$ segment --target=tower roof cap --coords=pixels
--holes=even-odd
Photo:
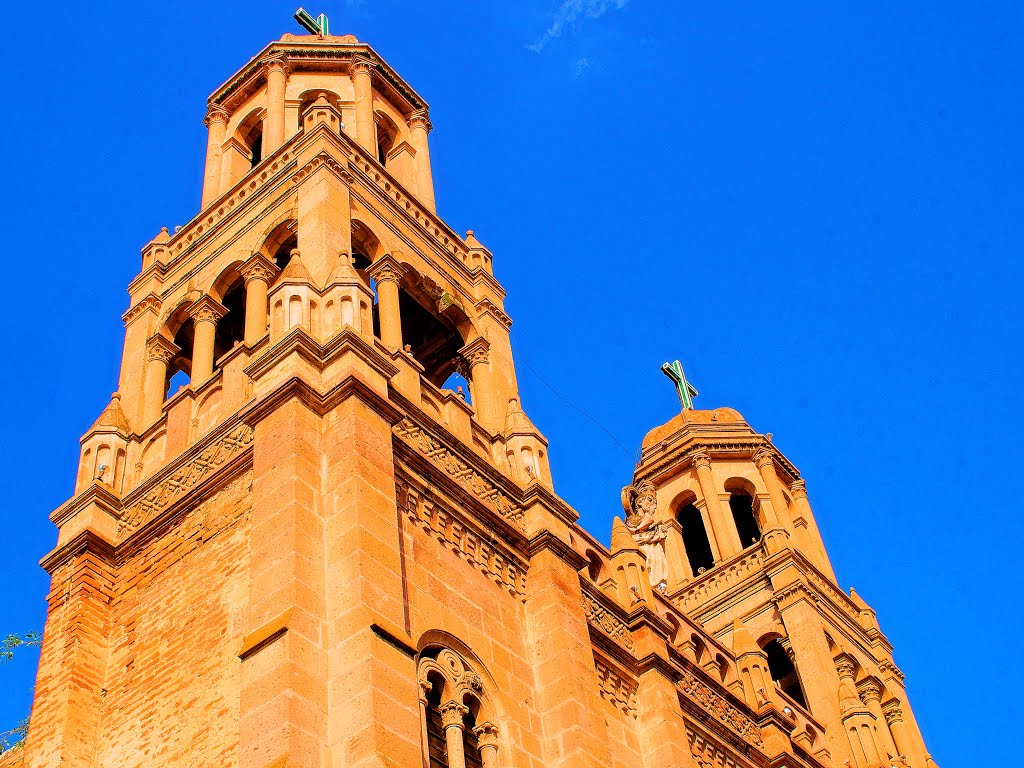
[[[300,251],[294,248],[291,252],[291,256],[288,262],[278,278],[278,284],[289,283],[312,283],[312,279],[310,274],[301,259]]]
[[[107,431],[112,430],[123,436],[127,436],[130,429],[127,419],[120,403],[121,396],[119,392],[114,392],[108,404],[101,413],[88,432]]]
[[[625,550],[639,550],[636,542],[623,521],[618,515],[613,520],[611,538],[611,552],[613,556],[619,552]]]
[[[509,437],[513,435],[529,435],[544,438],[539,431],[522,409],[519,399],[515,397],[509,400],[507,411],[504,436]]]

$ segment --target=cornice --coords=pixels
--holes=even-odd
[[[385,355],[350,327],[344,327],[324,344],[320,344],[301,327],[296,327],[269,348],[266,352],[243,369],[244,374],[255,380],[259,378],[290,354],[297,353],[313,366],[318,371],[322,372],[336,359],[346,352],[354,352],[367,362],[375,372],[388,380],[400,371]]]
[[[580,529],[578,525],[579,515],[570,505],[546,486],[534,480],[522,491],[521,500],[524,508],[536,503],[540,503],[555,514],[562,520],[576,530]]]
[[[531,559],[537,554],[546,551],[550,551],[575,571],[579,571],[587,565],[587,559],[577,552],[567,543],[550,531],[544,530],[537,534],[529,540],[528,545],[529,555]]]
[[[115,545],[90,529],[85,529],[71,539],[65,544],[56,548],[41,559],[40,566],[52,576],[58,568],[69,560],[88,552],[93,553],[109,566],[115,565]]]
[[[283,56],[287,58],[290,71],[322,70],[324,62],[338,62],[340,69],[347,69],[357,57],[370,63],[373,70],[372,74],[379,90],[386,90],[400,99],[399,107],[405,107],[405,114],[411,115],[419,110],[428,109],[426,101],[366,43],[324,39],[319,39],[315,42],[278,40],[268,44],[246,64],[210,95],[208,103],[231,109],[260,87],[266,80],[264,62],[268,57]]]

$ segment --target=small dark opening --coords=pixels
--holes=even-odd
[[[248,135],[246,140],[249,145],[251,153],[251,167],[255,167],[262,159],[263,155],[262,146],[262,132],[263,126],[262,121],[255,125]]]
[[[763,649],[767,656],[769,668],[772,678],[786,694],[803,707],[808,708],[796,668],[785,649],[778,639],[773,639],[764,645]]]
[[[685,550],[694,576],[712,568],[714,564],[714,557],[700,511],[695,505],[691,503],[682,508],[676,515],[681,527]]]
[[[410,346],[414,358],[425,368],[424,375],[435,386],[441,387],[455,370],[460,348],[465,344],[458,331],[448,325],[422,306],[418,301],[403,290],[400,290],[399,301],[403,341]]]
[[[427,740],[430,768],[448,768],[448,756],[442,720],[439,710],[440,700],[439,686],[435,685],[427,694]]]
[[[471,707],[469,712],[464,719],[463,742],[466,768],[482,768],[482,763],[478,740],[474,730],[477,724],[474,714]]]
[[[244,341],[245,308],[246,293],[243,280],[239,279],[224,295],[221,303],[228,311],[217,323],[215,338],[215,361],[232,349],[236,344]]]
[[[167,369],[167,379],[165,385],[165,398],[173,395],[182,388],[190,385],[194,338],[194,322],[192,318],[188,318],[181,324],[172,342],[182,350],[169,363]]]
[[[731,494],[729,502],[734,522],[736,526],[742,546],[746,548],[761,540],[761,532],[756,517],[753,511],[753,500],[749,494],[742,492]]]
[[[278,247],[274,255],[274,262],[282,271],[286,266],[291,257],[291,251],[298,248],[297,235],[292,235]]]

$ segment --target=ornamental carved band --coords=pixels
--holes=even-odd
[[[162,303],[158,297],[151,293],[145,297],[137,304],[126,312],[122,317],[123,320],[127,325],[146,312],[151,311],[155,313],[159,313]]]
[[[699,705],[747,742],[758,747],[762,747],[762,739],[760,730],[756,723],[727,701],[726,698],[699,680],[689,670],[683,670],[677,687],[686,697]]]
[[[445,471],[461,486],[485,505],[495,511],[521,531],[525,531],[524,513],[493,483],[471,467],[440,441],[407,418],[399,422],[394,429],[395,435],[403,439],[428,458],[431,462]]]
[[[354,181],[354,177],[350,170],[344,165],[325,153],[320,153],[311,160],[293,176],[293,183],[298,184],[322,168],[325,168],[334,174],[342,181],[347,184],[352,184]]]
[[[509,316],[490,300],[485,298],[478,302],[475,306],[480,316],[489,315],[492,317],[507,330],[511,329],[513,322]]]
[[[253,429],[247,425],[241,423],[225,436],[204,449],[193,459],[176,470],[126,509],[118,525],[118,537],[121,541],[134,531],[157,516],[173,503],[196,487],[204,478],[215,472],[251,444],[253,440]]]
[[[634,645],[630,630],[624,623],[602,606],[591,596],[583,594],[583,606],[588,622],[605,634],[629,650],[633,651]]]

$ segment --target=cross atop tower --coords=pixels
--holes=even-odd
[[[661,367],[661,371],[673,381],[680,401],[682,410],[691,410],[694,408],[692,398],[699,394],[695,387],[686,379],[684,371],[680,361],[677,360],[670,363],[666,362]]]
[[[328,18],[325,14],[319,14],[316,18],[299,6],[294,15],[294,19],[307,30],[313,34],[326,37],[329,33]]]

